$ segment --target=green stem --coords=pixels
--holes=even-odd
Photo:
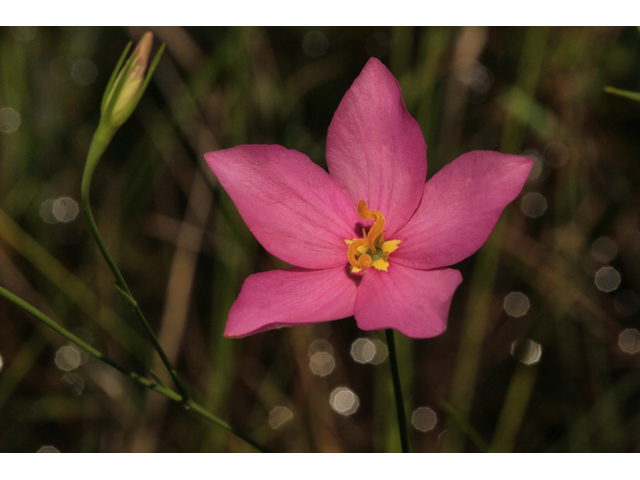
[[[144,387],[154,391],[177,403],[182,404],[189,410],[214,424],[219,426],[248,443],[261,452],[267,453],[269,451],[247,434],[235,428],[206,410],[198,404],[167,387],[159,385],[117,363],[61,326],[56,322],[25,301],[0,286],[0,295],[18,306],[64,337],[96,358],[111,366]]]
[[[631,100],[640,101],[640,92],[636,92],[615,88],[616,87],[607,86],[603,88],[605,92],[617,95],[631,99]]]
[[[101,121],[93,137],[86,162],[81,185],[81,202],[82,210],[94,238],[102,255],[116,278],[116,287],[123,295],[142,324],[160,357],[172,378],[183,399],[187,401],[189,397],[185,386],[178,376],[168,357],[159,342],[156,336],[134,298],[110,253],[102,239],[92,213],[89,196],[92,177],[99,160],[104,152],[115,132],[115,127]]]
[[[405,411],[400,379],[396,352],[394,338],[394,334],[392,329],[386,329],[385,331],[389,353],[392,378],[394,390],[397,416],[402,450],[403,453],[409,453],[409,445]]]

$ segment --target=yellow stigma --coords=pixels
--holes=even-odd
[[[384,241],[384,235],[385,219],[381,212],[373,210],[369,210],[366,202],[361,200],[358,204],[357,210],[360,217],[364,220],[374,220],[374,224],[370,227],[368,234],[363,227],[363,238],[359,238],[351,240],[345,240],[348,246],[347,255],[351,268],[352,273],[358,273],[372,266],[378,270],[384,271],[388,271],[389,261],[388,263],[389,254],[396,250],[401,240]]]

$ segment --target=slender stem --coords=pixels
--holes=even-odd
[[[631,100],[640,101],[640,92],[636,92],[624,90],[609,86],[604,87],[605,92],[617,95],[631,99]]]
[[[186,387],[181,380],[159,342],[156,336],[134,298],[110,253],[102,239],[92,213],[89,196],[91,180],[99,160],[109,143],[115,131],[113,127],[107,124],[100,122],[92,140],[84,170],[81,186],[81,202],[82,210],[94,238],[102,255],[116,278],[116,287],[123,295],[142,324],[160,357],[185,401],[189,398]]]
[[[271,452],[247,434],[233,427],[219,418],[215,416],[202,407],[191,400],[186,402],[186,406],[200,416],[221,427],[243,440],[258,450],[263,453],[269,453]]]
[[[235,428],[206,410],[201,406],[193,401],[184,397],[177,392],[163,385],[159,385],[117,363],[61,326],[56,322],[25,301],[0,286],[0,295],[12,302],[87,352],[91,355],[114,368],[143,386],[160,394],[177,403],[182,404],[190,411],[211,422],[223,428],[239,438],[245,441],[261,452],[268,452],[268,450],[246,433]]]
[[[400,379],[396,352],[394,338],[394,334],[392,329],[386,329],[385,331],[389,352],[391,372],[392,376],[395,398],[396,407],[402,451],[404,453],[409,453],[409,445],[405,411]]]

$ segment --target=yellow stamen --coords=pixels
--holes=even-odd
[[[368,233],[364,227],[362,230],[362,238],[350,240],[345,239],[348,249],[347,254],[352,273],[358,273],[372,266],[378,270],[388,272],[389,261],[388,263],[389,254],[396,250],[401,240],[384,241],[384,235],[385,219],[381,212],[373,210],[369,210],[366,202],[360,201],[357,207],[358,214],[364,220],[375,220]]]
[[[376,252],[376,247],[375,242],[378,236],[380,236],[379,245],[383,243],[385,220],[381,212],[373,210],[369,210],[367,203],[361,200],[358,204],[357,210],[360,217],[364,220],[375,220],[374,224],[370,229],[368,235],[366,235],[369,247],[374,255]],[[365,236],[363,230],[363,237]]]
[[[392,241],[388,241],[384,242],[383,247],[382,246],[384,254],[389,254],[393,252],[398,249],[398,244],[402,242],[402,240],[390,240]]]
[[[368,243],[366,239],[356,239],[351,242],[348,248],[348,253],[347,251],[349,261],[352,267],[359,269],[368,268],[362,266],[356,258],[357,248],[363,245],[367,245]],[[371,260],[370,256],[368,260]]]
[[[362,254],[358,260],[358,261],[360,265],[361,269],[366,269],[370,267],[372,263],[372,261],[371,257],[367,254]]]

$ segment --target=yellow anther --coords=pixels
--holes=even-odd
[[[372,265],[372,261],[371,257],[367,254],[362,254],[358,260],[359,265],[360,263],[360,268],[364,270],[368,268]]]
[[[366,235],[369,247],[374,255],[377,251],[376,246],[376,242],[380,247],[383,243],[384,235],[385,219],[381,212],[373,210],[369,210],[367,203],[361,200],[358,204],[357,210],[360,217],[364,220],[374,220],[374,224],[370,229],[368,235]]]
[[[358,247],[365,245],[369,245],[366,239],[354,239],[348,248],[348,259],[353,268],[360,269],[366,268],[360,264],[358,259],[356,259],[356,255]],[[368,260],[371,260],[370,256]]]

